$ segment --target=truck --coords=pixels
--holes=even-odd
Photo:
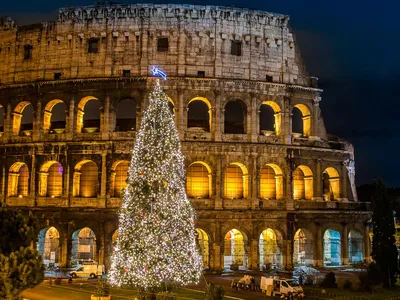
[[[277,296],[281,295],[287,299],[304,299],[304,293],[303,289],[295,280],[291,279],[281,279],[277,277],[273,277],[267,278],[262,276],[261,278],[260,287],[261,291],[269,296]]]
[[[78,277],[88,277],[92,278],[101,277],[104,273],[105,275],[105,269],[104,265],[94,264],[86,264],[82,265],[79,265],[76,270],[74,270],[69,273],[71,277],[75,278]]]

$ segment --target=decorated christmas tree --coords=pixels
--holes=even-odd
[[[150,94],[148,107],[144,114],[133,149],[126,189],[122,200],[122,204],[119,215],[119,224],[118,235],[112,257],[112,261],[109,276],[111,285],[139,287],[141,290],[154,292],[165,283],[173,283],[183,285],[198,281],[201,271],[201,259],[196,248],[196,236],[194,224],[195,212],[186,196],[185,184],[184,158],[181,152],[179,137],[173,118],[168,106],[168,100],[157,78],[155,87]]]

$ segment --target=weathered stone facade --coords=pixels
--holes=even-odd
[[[214,270],[222,269],[227,262],[226,257],[241,253],[245,267],[259,269],[262,251],[260,235],[267,229],[272,229],[277,246],[273,253],[280,252],[282,267],[290,269],[299,251],[305,252],[306,262],[319,266],[331,259],[324,234],[328,229],[339,233],[339,264],[349,264],[350,232],[355,232],[361,240],[362,259],[370,259],[370,244],[367,222],[370,216],[368,204],[359,202],[355,190],[353,145],[326,133],[319,105],[321,92],[316,86],[316,79],[307,75],[293,34],[288,26],[288,16],[252,10],[209,6],[136,4],[132,5],[103,5],[60,10],[57,22],[18,27],[12,20],[3,18],[0,22],[0,104],[4,110],[4,134],[0,137],[1,199],[5,204],[36,213],[45,228],[54,227],[58,230],[57,262],[69,265],[74,248],[73,238],[80,229],[89,227],[96,237],[92,258],[107,265],[114,233],[117,228],[117,211],[121,201],[117,190],[118,162],[129,160],[134,138],[147,102],[148,92],[154,82],[148,71],[152,65],[160,65],[168,74],[165,89],[171,101],[188,169],[195,165],[204,167],[208,174],[204,176],[194,174],[188,190],[203,179],[201,196],[192,196],[191,200],[198,213],[197,227],[206,235],[206,266]],[[136,109],[131,120],[137,123],[125,131],[119,125],[119,103],[125,99],[134,101]],[[241,103],[242,111],[239,133],[228,130],[229,102]],[[198,126],[191,121],[189,110],[196,101],[206,105],[206,126]],[[99,120],[96,126],[85,125],[86,103],[99,102]],[[54,106],[65,103],[65,127],[55,128],[52,121]],[[263,105],[272,108],[273,130],[263,130],[261,125]],[[295,108],[302,114],[302,133],[293,133],[292,114]],[[300,228],[305,234],[303,239],[312,245],[301,251],[297,234]],[[241,250],[234,250],[233,228],[240,232]],[[24,121],[28,106],[33,108],[32,129]],[[57,164],[58,174],[50,169]],[[232,170],[241,176],[229,175]],[[230,190],[239,177],[240,182]],[[195,194],[191,189],[188,196]]]

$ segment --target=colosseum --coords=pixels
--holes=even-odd
[[[0,100],[1,108],[0,187],[2,204],[37,215],[42,225],[36,245],[47,265],[69,266],[86,259],[108,265],[118,227],[118,213],[133,144],[154,80],[149,71],[152,66],[159,66],[169,75],[164,84],[180,136],[185,157],[187,194],[197,212],[198,245],[203,257],[204,269],[219,271],[226,268],[260,270],[272,268],[292,269],[295,265],[337,266],[370,259],[369,204],[358,201],[355,186],[354,150],[351,144],[326,132],[320,106],[322,90],[318,88],[317,79],[308,75],[288,16],[256,10],[215,6],[135,4],[98,4],[92,6],[60,8],[56,22],[18,26],[11,18],[0,18]]]

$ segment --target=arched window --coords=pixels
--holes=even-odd
[[[188,107],[188,121],[187,125],[188,129],[195,130],[200,130],[210,132],[211,128],[211,106],[207,99],[198,97],[200,98],[195,98],[190,101]]]
[[[50,264],[54,264],[59,262],[59,257],[60,247],[59,238],[60,236],[58,230],[54,227],[49,227],[41,230],[38,235],[37,249],[42,257],[44,265],[49,266]]]
[[[245,252],[245,239],[244,235],[240,231],[236,229],[232,229],[225,235],[224,242],[224,268],[229,269],[233,263],[235,265],[247,267],[247,255]]]
[[[279,267],[282,265],[282,252],[280,243],[278,243],[276,234],[274,230],[268,228],[261,233],[259,239],[259,248],[260,262],[260,266],[269,270],[272,266]]]
[[[127,185],[129,162],[127,161],[120,161],[115,168],[114,190],[114,197],[118,197],[119,198],[123,196],[123,192]]]
[[[233,100],[235,101],[230,101],[226,104],[225,108],[224,117],[224,123],[225,133],[234,134],[241,134],[245,133],[246,129],[246,116],[247,114],[246,109],[246,105],[240,100]]]
[[[0,138],[3,135],[4,131],[4,126],[5,112],[4,108],[1,104],[0,106]]]
[[[304,199],[311,200],[313,196],[313,175],[311,170],[308,166],[301,165],[297,167],[293,173],[293,194],[294,200],[299,200]]]
[[[101,104],[98,99],[92,96],[89,96],[82,98],[78,105],[77,116],[77,122],[76,131],[77,133],[86,132],[92,133],[100,130],[100,112]]]
[[[189,198],[210,198],[211,175],[211,171],[210,167],[206,164],[202,162],[195,162],[190,165],[187,171],[186,180],[186,186],[187,194]]]
[[[62,195],[63,189],[63,168],[61,164],[56,161],[47,161],[41,168],[39,174],[39,195],[41,196],[54,197],[58,197]]]
[[[96,164],[92,161],[88,160],[84,160],[77,164],[75,168],[74,174],[73,193],[74,197],[97,197],[98,183],[98,168]]]
[[[196,239],[198,250],[202,258],[203,262],[203,267],[204,269],[209,267],[209,238],[206,232],[203,230],[199,228],[196,228],[197,240]]]
[[[135,100],[131,99],[124,99],[119,102],[118,102],[116,110],[116,124],[115,131],[123,132],[128,131],[134,131],[136,128],[136,104]]]
[[[16,135],[23,134],[21,135],[29,136],[32,134],[33,130],[33,108],[30,102],[24,101],[18,104],[15,109],[13,113],[13,134]]]
[[[17,162],[12,165],[9,171],[8,190],[8,196],[20,196],[18,197],[28,196],[29,190],[29,170],[26,164],[22,162]]]
[[[313,243],[312,234],[308,230],[302,229],[298,229],[294,236],[293,255],[293,265],[313,265]]]
[[[324,265],[327,266],[336,266],[341,265],[341,237],[339,232],[334,230],[329,229],[325,231],[324,236]]]
[[[341,197],[340,196],[340,179],[339,174],[337,170],[331,167],[328,167],[323,173],[323,193],[324,199],[327,201],[331,200],[330,201],[336,200]]]
[[[247,169],[243,164],[239,163],[232,163],[225,169],[224,182],[224,194],[225,198],[232,199],[238,199],[247,198],[248,194],[248,173]]]
[[[66,126],[66,112],[67,108],[65,104],[62,100],[57,99],[49,101],[46,106],[44,111],[43,124],[43,129],[51,133],[57,133],[57,134],[65,132]]]
[[[300,136],[309,137],[311,133],[311,116],[310,111],[306,105],[302,104],[298,104],[294,106],[292,113],[292,133],[295,137],[297,135],[296,134]]]
[[[76,264],[81,261],[94,261],[96,253],[96,237],[93,231],[90,228],[86,227],[75,231],[72,236],[72,255],[71,264]]]
[[[363,242],[362,236],[360,233],[354,230],[351,230],[348,235],[348,244],[349,250],[348,248],[349,259],[349,263],[354,263],[361,262],[363,261],[362,246],[363,245],[362,240]]]
[[[259,116],[260,134],[268,136],[274,134],[278,137],[281,133],[281,111],[279,106],[276,102],[270,101],[264,101],[261,106]]]
[[[280,168],[276,165],[272,164],[268,164],[263,167],[260,172],[260,198],[265,199],[282,199],[283,195],[283,181],[282,172]]]

